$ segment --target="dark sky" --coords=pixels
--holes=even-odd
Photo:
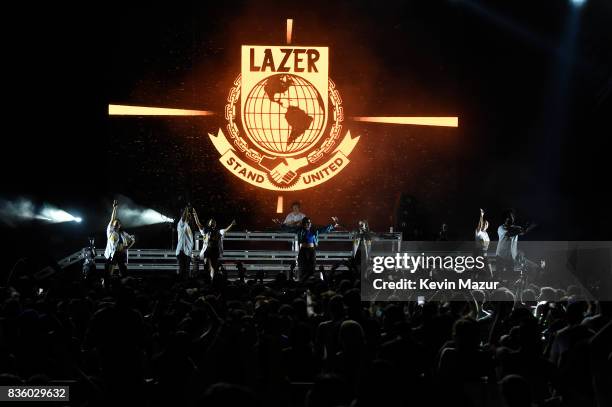
[[[601,192],[609,183],[607,138],[612,134],[609,121],[612,60],[612,2],[591,0],[578,13],[564,0],[546,2],[370,1],[246,2],[242,1],[199,2],[198,6],[163,3],[106,4],[103,10],[38,9],[21,11],[17,42],[10,45],[11,93],[7,100],[18,109],[7,118],[15,125],[4,133],[10,147],[4,153],[19,161],[17,166],[4,159],[2,199],[24,196],[66,207],[80,208],[87,220],[81,229],[29,224],[11,233],[27,244],[60,247],[64,236],[71,242],[103,227],[112,195],[121,193],[148,207],[173,215],[185,199],[224,222],[235,216],[243,228],[262,228],[273,214],[277,193],[253,189],[225,171],[206,135],[225,125],[222,116],[199,118],[107,118],[107,103],[203,109],[221,112],[232,81],[238,73],[241,44],[283,44],[286,18],[294,18],[295,44],[330,46],[330,75],[339,88],[347,116],[370,115],[460,116],[459,129],[346,123],[352,134],[362,136],[347,168],[332,180],[315,189],[284,194],[286,203],[298,198],[317,222],[337,213],[348,225],[365,216],[377,230],[386,229],[393,221],[397,200],[401,193],[414,197],[432,233],[445,220],[460,238],[470,239],[477,208],[486,207],[495,225],[503,208],[515,206],[521,219],[540,223],[535,239],[609,239],[610,222],[609,207]]]

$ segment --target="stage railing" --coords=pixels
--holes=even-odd
[[[268,231],[236,231],[227,233],[224,238],[224,252],[220,260],[227,271],[235,271],[237,263],[241,262],[248,271],[264,270],[269,271],[276,271],[289,270],[296,262],[299,247],[295,233]],[[354,232],[332,232],[319,235],[319,247],[317,251],[317,261],[318,265],[328,269],[351,256]],[[176,270],[177,262],[174,250],[162,249],[143,249],[135,248],[128,251],[128,269],[145,271],[166,270]],[[385,233],[383,234],[374,234],[376,241],[384,243],[393,250],[399,252],[401,249],[402,233]],[[59,261],[59,265],[63,268],[82,260],[82,254],[80,250]],[[193,254],[193,259],[197,261],[201,246],[202,236],[197,232]],[[102,248],[97,248],[96,269],[103,269],[105,260]]]

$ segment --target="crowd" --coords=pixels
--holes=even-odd
[[[105,286],[78,281],[55,283],[43,288],[31,278],[21,277],[0,291],[0,384],[69,384],[74,405],[103,406],[126,404],[152,406],[429,406],[444,405],[463,406],[610,406],[611,303],[585,301],[575,286],[566,291],[532,285],[518,301],[509,290],[500,289],[489,295],[475,290],[469,298],[454,298],[450,301],[362,303],[357,279],[338,278],[324,281],[316,277],[300,282],[288,280],[283,273],[265,284],[248,278],[231,281],[219,273],[211,283],[200,280],[174,281],[150,279],[118,278]]]

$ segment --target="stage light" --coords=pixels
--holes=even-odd
[[[54,207],[50,205],[45,205],[42,209],[39,214],[34,217],[37,219],[44,220],[53,223],[73,222],[80,223],[82,220],[82,218],[72,215],[64,210]]]
[[[294,19],[287,19],[286,26],[286,40],[287,44],[291,44],[292,40],[293,20]]]
[[[283,196],[278,196],[277,198],[277,202],[276,213],[279,214],[283,213]]]
[[[208,111],[170,108],[150,107],[140,106],[120,105],[108,104],[108,115],[131,116],[206,116],[213,115],[215,112]]]
[[[174,219],[163,214],[153,209],[144,207],[133,202],[130,198],[123,196],[119,196],[117,199],[119,203],[118,211],[117,215],[123,225],[127,227],[136,227],[164,223],[173,223]]]
[[[140,215],[142,220],[151,224],[156,223],[170,223],[174,222],[174,219],[168,217],[156,211],[151,209],[148,209],[144,211]]]
[[[0,216],[2,221],[10,226],[16,226],[15,222],[19,221],[32,220],[36,219],[51,223],[55,223],[72,222],[81,223],[83,219],[47,203],[43,204],[40,210],[36,210],[34,203],[26,199],[22,198],[15,201],[0,201]]]
[[[451,127],[458,127],[458,117],[427,117],[405,116],[397,116],[393,117],[383,116],[361,116],[361,117],[352,117],[353,121],[376,123],[393,124],[416,125]]]
[[[573,6],[579,7],[583,6],[586,2],[586,0],[570,0]]]
[[[124,225],[133,227],[149,225],[161,223],[173,223],[174,219],[166,216],[152,209],[129,208],[122,208],[120,207],[118,211],[118,217]]]

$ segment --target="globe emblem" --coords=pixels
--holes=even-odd
[[[317,142],[322,134],[326,123],[326,117],[325,106],[321,96],[315,86],[303,78],[293,74],[277,74],[265,78],[253,87],[244,103],[243,122],[248,134],[253,142],[264,151],[279,156],[290,156],[299,154]]]

